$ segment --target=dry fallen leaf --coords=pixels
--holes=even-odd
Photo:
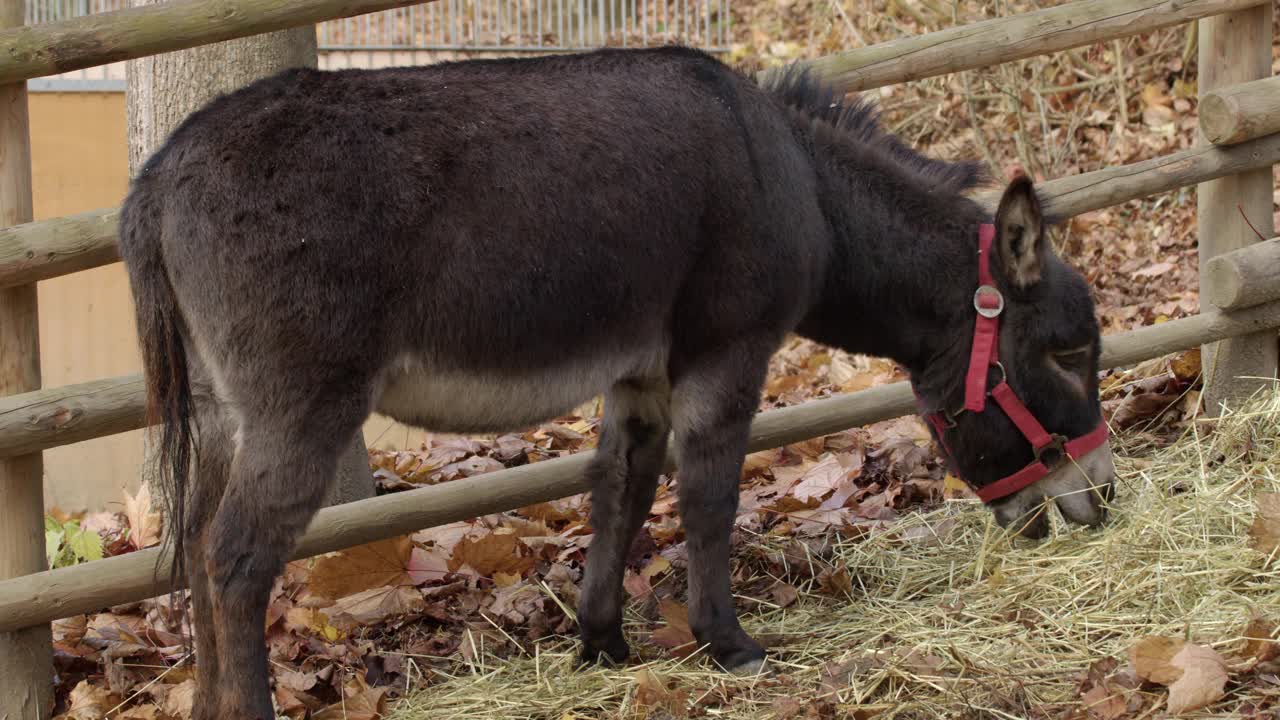
[[[286,628],[293,632],[303,632],[315,635],[331,642],[335,642],[343,636],[342,631],[330,624],[328,615],[323,611],[312,608],[299,608],[291,608],[286,614],[285,621]]]
[[[464,565],[485,576],[490,576],[498,572],[521,575],[536,565],[536,560],[514,533],[491,533],[478,538],[465,538],[457,544],[449,560],[449,569],[455,572]]]
[[[406,570],[410,582],[417,586],[432,582],[442,581],[448,573],[448,555],[439,549],[427,550],[415,547],[412,551]]]
[[[62,716],[68,720],[101,720],[106,717],[106,713],[116,707],[121,701],[120,697],[108,691],[105,687],[91,685],[88,680],[83,680],[70,692],[68,712]]]
[[[159,544],[161,536],[161,517],[159,512],[154,509],[148,484],[144,482],[135,496],[125,491],[125,512],[130,528],[129,541],[137,550]]]
[[[325,611],[331,615],[330,625],[344,629],[348,624],[369,625],[380,623],[393,616],[411,616],[419,614],[425,610],[426,602],[420,590],[413,586],[393,585],[368,590],[344,597]]]
[[[1255,498],[1257,508],[1254,521],[1249,531],[1251,547],[1267,555],[1272,555],[1280,551],[1280,493],[1258,493]]]
[[[409,536],[400,536],[395,538],[370,543],[321,557],[316,563],[310,575],[310,589],[313,595],[333,600],[375,588],[412,583],[407,573],[413,545]]]
[[[1202,369],[1201,353],[1199,347],[1180,353],[1170,361],[1170,368],[1175,377],[1180,381],[1188,383],[1195,381],[1200,374]]]
[[[351,696],[346,697],[313,715],[312,720],[377,720],[385,714],[387,688],[366,688]]]
[[[682,718],[688,716],[688,691],[683,689],[672,689],[664,678],[644,668],[633,674],[636,682],[635,707],[635,717],[640,718],[654,717],[667,718]]]
[[[687,607],[670,599],[664,599],[660,602],[659,609],[660,613],[666,625],[656,630],[651,634],[650,639],[653,643],[669,649],[677,657],[683,657],[692,653],[697,647],[697,642],[691,631],[689,624]]]
[[[1245,644],[1242,650],[1242,654],[1246,659],[1259,662],[1266,662],[1280,658],[1280,634],[1275,623],[1264,617],[1254,617],[1244,631]]]
[[[780,581],[770,588],[770,594],[774,602],[777,606],[785,608],[791,605],[797,601],[799,596],[798,590],[793,586],[787,583]]]
[[[1219,654],[1210,648],[1175,639],[1149,636],[1130,649],[1130,656],[1138,676],[1146,680],[1167,686],[1169,690],[1167,711],[1173,715],[1205,707],[1225,696],[1225,685],[1228,679],[1225,662]]]
[[[1127,714],[1128,710],[1126,700],[1119,695],[1111,692],[1103,686],[1096,686],[1082,694],[1082,701],[1090,716],[1102,720],[1117,720]]]
[[[190,718],[193,710],[197,682],[193,679],[188,679],[168,690],[164,698],[162,710],[165,715],[176,718]]]

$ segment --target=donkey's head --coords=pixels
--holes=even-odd
[[[979,274],[970,281],[974,289],[964,325],[955,329],[956,343],[947,360],[925,370],[922,385],[937,390],[936,396],[921,400],[939,409],[925,415],[948,454],[953,468],[993,510],[998,522],[1029,537],[1041,537],[1048,531],[1047,501],[1052,499],[1069,521],[1096,526],[1104,520],[1112,491],[1114,471],[1098,394],[1100,332],[1086,280],[1056,256],[1044,233],[1045,218],[1031,181],[1021,176],[1006,188],[992,224],[980,226]]]

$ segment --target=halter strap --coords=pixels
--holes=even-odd
[[[998,317],[1004,306],[1003,296],[995,286],[990,271],[990,255],[995,232],[993,224],[982,224],[979,228],[979,250],[978,263],[979,287],[974,296],[975,306],[977,312],[968,373],[966,377],[965,409],[974,412],[984,411],[989,366],[998,362]]]

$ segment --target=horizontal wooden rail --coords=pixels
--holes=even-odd
[[[324,509],[316,515],[292,557],[308,557],[425,528],[516,508],[587,491],[585,469],[594,450],[570,456]],[[0,581],[0,633],[169,592],[168,573],[155,571],[168,565],[160,549],[150,549],[117,557]],[[914,397],[907,383],[901,382],[759,414],[752,425],[749,449],[762,450],[914,412]],[[1207,342],[1280,326],[1280,301],[1232,313],[1213,311],[1104,338],[1103,368],[1127,365]],[[674,458],[668,455],[668,468],[674,468]]]
[[[167,2],[0,31],[0,84],[19,81],[294,27],[422,3],[425,0],[171,0]]]
[[[1205,93],[1199,100],[1198,111],[1200,128],[1206,139],[1216,144],[1229,145],[1275,133],[1280,132],[1280,76],[1276,76],[1239,84]]]
[[[1059,220],[1090,211],[1227,176],[1280,163],[1280,133],[1233,146],[1203,145],[1137,163],[1056,179],[1039,185],[1048,213]],[[993,207],[998,196],[990,195],[987,202],[989,207]]]
[[[847,93],[965,70],[980,68],[1164,28],[1172,25],[1263,4],[1258,0],[1084,0],[1042,10],[1003,17],[864,47],[808,61],[807,66]]]
[[[1213,257],[1205,264],[1204,275],[1207,280],[1201,296],[1203,300],[1218,308],[1228,310],[1248,307],[1280,298],[1280,287],[1273,280],[1280,276],[1280,236]]]
[[[137,374],[0,397],[0,457],[20,456],[55,447],[141,428],[144,424],[145,388],[142,375]]]
[[[1203,145],[1146,161],[1048,181],[1040,184],[1039,189],[1051,214],[1060,219],[1178,188],[1257,168],[1268,167],[1280,161],[1280,133],[1232,146]],[[26,224],[0,230],[0,288],[41,280],[117,261],[116,236],[118,209],[109,209]],[[978,199],[993,210],[999,198],[999,192],[981,194]]]
[[[108,264],[119,261],[117,238],[119,208],[110,208],[0,229],[0,287],[22,285]]]

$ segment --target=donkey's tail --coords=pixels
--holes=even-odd
[[[126,267],[133,296],[146,385],[146,417],[148,426],[159,425],[158,444],[154,449],[148,480],[161,499],[166,513],[165,543],[172,543],[173,559],[169,577],[174,586],[183,578],[183,542],[186,526],[185,505],[193,451],[192,417],[193,407],[187,357],[181,330],[183,323],[161,250],[161,215],[160,200],[143,171],[122,207],[120,221],[120,251]]]

